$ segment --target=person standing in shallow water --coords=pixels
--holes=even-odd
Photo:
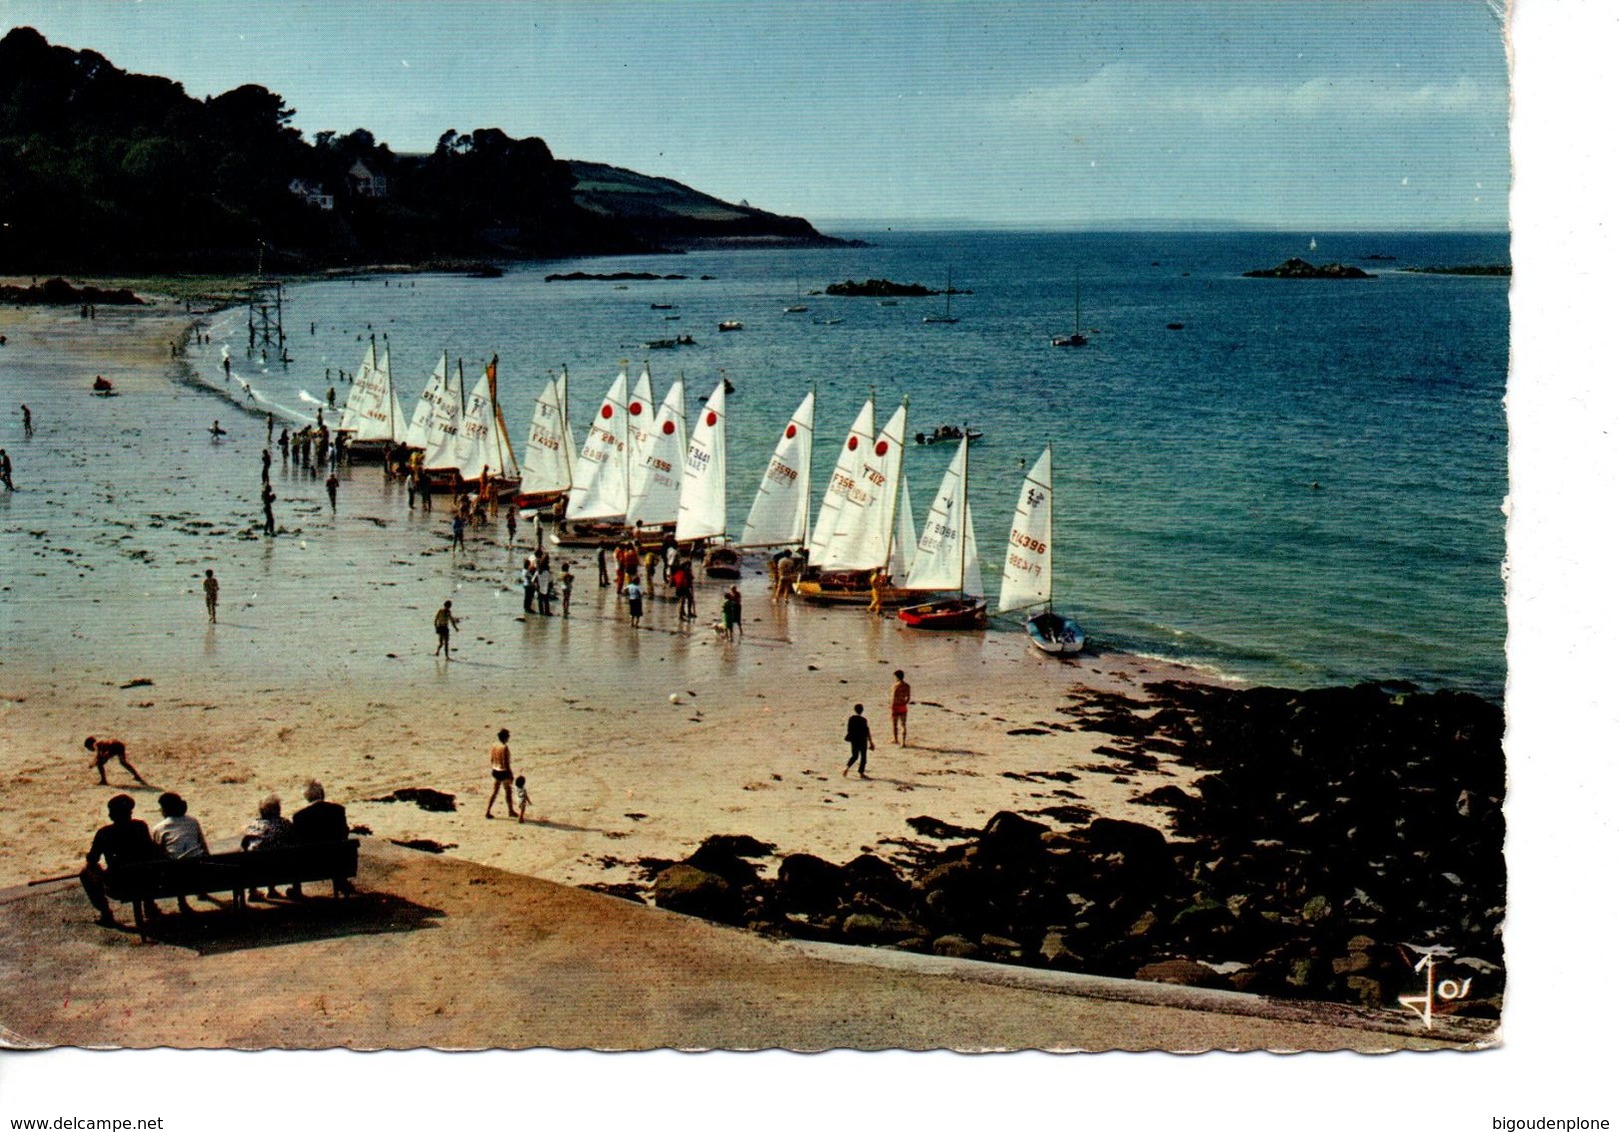
[[[494,784],[486,808],[485,819],[492,819],[492,808],[503,787],[509,816],[518,817],[513,798],[513,775],[511,767],[511,754],[508,742],[510,735],[509,731],[503,728],[497,732],[497,742],[492,745],[490,750],[491,772]]]
[[[31,410],[25,403],[21,407],[25,438],[32,437],[34,431]]]
[[[337,499],[339,480],[337,473],[332,471],[325,482],[326,489],[329,499],[332,512],[334,516],[337,508]]]
[[[632,576],[626,583],[622,592],[627,602],[628,608],[629,622],[632,629],[638,628],[643,611],[643,592],[639,582]]]
[[[219,583],[212,569],[206,569],[202,586],[207,614],[209,623],[215,623],[219,591]]]
[[[264,511],[264,532],[267,537],[276,535],[276,530],[272,504],[277,498],[267,481],[263,486],[261,495]]]
[[[867,756],[871,741],[869,725],[863,714],[863,704],[856,704],[852,715],[847,719],[845,739],[850,745],[851,755],[842,772],[844,777],[858,762],[858,776],[863,779],[867,778],[866,772]]]
[[[452,604],[451,600],[446,600],[440,610],[435,613],[434,625],[438,640],[435,649],[435,658],[442,649],[446,660],[450,659],[450,633],[452,628],[458,631],[458,619],[451,614]]]

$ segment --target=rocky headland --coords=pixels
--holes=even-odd
[[[1503,712],[1479,697],[1387,684],[1300,691],[1163,682],[1151,685],[1142,699],[1075,688],[1065,711],[1079,728],[1110,735],[1107,751],[1123,775],[1170,759],[1197,776],[1186,789],[1165,785],[1135,800],[1167,811],[1170,837],[1154,823],[1094,817],[1078,804],[996,814],[980,829],[964,829],[922,815],[909,820],[917,836],[888,838],[886,855],[865,852],[844,863],[788,851],[771,878],[755,862],[778,849],[748,836],[711,836],[683,861],[642,860],[647,886],[601,886],[609,892],[766,933],[1114,976],[1392,1008],[1398,997],[1422,990],[1416,963],[1430,951],[1465,994],[1435,1007],[1460,1016],[1498,1018],[1504,981],[1501,931],[1505,912]],[[1056,768],[1041,775],[1055,784],[1077,776]]]
[[[58,276],[29,286],[13,285],[0,285],[0,302],[23,305],[77,305],[81,304],[114,305],[143,305],[144,301],[128,288],[111,289],[92,286],[77,287]]]

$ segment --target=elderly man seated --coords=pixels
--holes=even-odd
[[[345,807],[326,800],[323,785],[317,780],[310,779],[305,785],[304,796],[309,804],[294,814],[292,820],[292,833],[295,844],[314,844],[346,841],[348,834]],[[333,877],[333,895],[353,895],[353,886],[343,877]],[[302,899],[301,885],[294,883],[289,890],[289,896],[295,899]]]

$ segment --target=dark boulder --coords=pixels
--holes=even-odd
[[[744,905],[735,888],[721,877],[684,863],[678,863],[658,874],[653,883],[653,896],[658,907],[685,914],[733,924],[741,924]]]
[[[809,911],[825,911],[836,905],[844,890],[843,872],[836,864],[810,854],[794,853],[784,857],[778,869],[776,892],[784,907]]]

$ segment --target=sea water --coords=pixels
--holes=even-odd
[[[810,385],[818,391],[813,499],[818,504],[839,445],[865,397],[876,396],[879,422],[908,397],[910,434],[951,423],[984,431],[971,453],[970,499],[992,603],[1020,478],[1049,442],[1054,462],[1056,607],[1077,617],[1097,644],[1199,664],[1238,677],[1296,687],[1389,678],[1501,697],[1505,680],[1503,587],[1508,279],[1403,273],[1400,266],[1507,263],[1506,234],[901,232],[848,230],[868,247],[744,249],[515,265],[495,280],[445,275],[382,275],[292,285],[283,304],[290,365],[249,358],[245,310],[218,315],[200,377],[222,384],[222,351],[265,404],[310,416],[340,370],[355,371],[370,336],[387,345],[406,417],[442,350],[465,361],[469,389],[491,355],[499,354],[499,393],[513,441],[521,450],[534,397],[548,372],[569,370],[573,428],[581,436],[614,374],[650,362],[657,399],[677,372],[685,376],[690,418],[718,381],[729,379],[729,528],[738,534],[781,428]],[[823,295],[827,284],[852,277],[957,288],[946,323],[943,295],[894,301]],[[920,523],[955,446],[908,444],[904,468]],[[1276,280],[1241,276],[1294,256],[1356,265],[1378,276],[1367,280]],[[549,272],[684,275],[651,281],[545,281]],[[1074,330],[1076,283],[1084,347],[1053,348],[1051,338]],[[643,343],[682,335],[697,345],[649,350]],[[744,330],[719,333],[720,320],[741,320]]]

